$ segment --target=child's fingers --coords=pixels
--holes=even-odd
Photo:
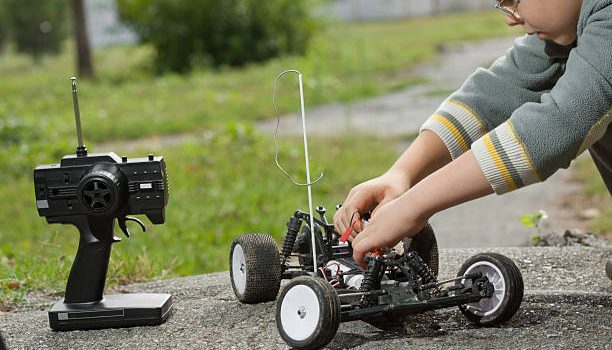
[[[358,236],[358,232],[357,232],[354,230],[353,229],[349,236],[347,240],[349,242],[353,242],[356,237]]]
[[[363,221],[361,218],[361,214],[358,212],[356,212],[352,224],[351,224],[355,232],[355,234],[357,234],[363,231],[365,228]]]
[[[340,233],[344,232],[348,227],[348,220],[346,217],[345,213],[345,209],[346,208],[342,207],[334,214],[333,220],[336,231]]]
[[[352,245],[353,251],[353,258],[355,262],[363,266],[364,264],[364,259],[365,255],[376,248],[378,248],[372,244],[374,243],[366,230],[357,235],[353,241]]]

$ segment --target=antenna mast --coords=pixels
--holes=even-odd
[[[73,100],[74,110],[76,123],[76,127],[78,140],[78,146],[76,150],[77,157],[87,157],[87,148],[84,146],[83,141],[81,128],[80,115],[78,100],[77,90],[76,83],[77,77],[71,77],[70,80],[71,80]]]

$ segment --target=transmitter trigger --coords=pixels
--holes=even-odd
[[[130,233],[126,225],[126,221],[132,221],[138,223],[145,233],[146,229],[144,223],[140,220],[136,218],[128,217],[123,217],[118,219],[118,222],[121,229],[126,236],[126,237],[130,238]]]

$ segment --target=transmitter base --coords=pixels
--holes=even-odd
[[[55,331],[83,330],[94,329],[158,325],[164,322],[170,316],[173,304],[171,294],[134,293],[132,294],[117,294],[105,295],[102,301],[95,303],[64,303],[63,299],[55,303],[48,313],[50,326]]]

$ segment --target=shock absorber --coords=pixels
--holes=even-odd
[[[282,254],[282,258],[281,265],[284,266],[287,260],[291,254],[293,250],[296,239],[301,226],[301,222],[299,218],[294,214],[290,219],[287,224],[287,233],[285,237],[283,242],[281,254]]]
[[[431,270],[416,253],[410,251],[407,255],[407,262],[409,266],[415,273],[421,277],[421,283],[425,284],[438,282],[436,278],[433,274]]]
[[[359,290],[361,292],[369,292],[379,287],[380,283],[381,275],[383,265],[383,258],[380,256],[373,256],[368,259],[368,268],[364,273],[364,277],[361,283]],[[373,300],[372,296],[364,295],[361,299],[361,304],[363,307],[367,307],[371,305]]]

